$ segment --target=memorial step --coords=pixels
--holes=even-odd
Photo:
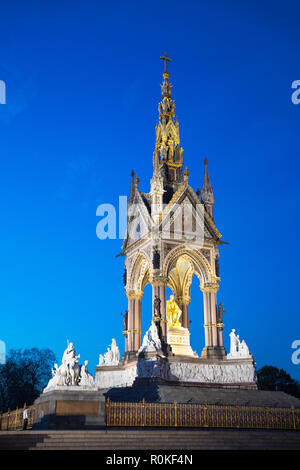
[[[172,430],[152,430],[111,429],[100,431],[49,431],[39,432],[35,431],[17,432],[0,432],[0,450],[15,450],[20,449],[43,450],[69,450],[81,449],[110,450],[114,451],[130,449],[143,450],[164,450],[231,449],[300,449],[300,433],[291,431],[287,432],[279,431],[219,430],[184,430],[180,429]]]

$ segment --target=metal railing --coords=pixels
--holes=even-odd
[[[0,413],[0,431],[18,430],[22,430],[24,425],[23,414],[23,408],[18,409],[11,411],[9,410],[5,413]],[[31,429],[33,425],[34,421],[34,415],[35,405],[31,405],[33,406],[27,407],[28,417],[27,429]]]
[[[113,402],[107,399],[105,406],[105,420],[108,427],[178,427],[215,428],[266,429],[291,430],[300,430],[300,409],[290,408],[281,408],[238,406],[233,406],[198,404],[160,403],[134,402]],[[0,414],[0,431],[23,430],[23,408]],[[33,427],[35,406],[27,407],[28,415],[27,430]]]
[[[106,401],[106,426],[143,427],[182,427],[217,428],[268,429],[295,430],[300,430],[300,409],[290,408],[281,408],[238,406],[228,406],[196,404],[160,403],[146,403],[145,401],[133,403],[119,402],[111,402],[108,398]]]

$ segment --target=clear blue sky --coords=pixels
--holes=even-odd
[[[210,176],[214,188],[216,225],[229,245],[221,248],[221,288],[217,299],[225,304],[225,346],[229,346],[229,333],[233,327],[245,339],[259,366],[270,364],[283,368],[300,380],[300,367],[291,363],[291,343],[299,337],[299,258],[297,242],[299,231],[299,147],[300,105],[291,104],[292,82],[300,78],[299,54],[300,48],[299,1],[257,1],[132,1],[66,0],[20,1],[12,0],[1,4],[0,56],[0,77],[7,85],[7,105],[0,105],[0,194],[1,216],[0,251],[0,337],[9,348],[50,347],[60,361],[67,339],[73,341],[82,358],[89,360],[91,372],[114,336],[123,353],[122,320],[120,313],[127,305],[123,287],[123,258],[114,258],[120,251],[122,240],[100,241],[96,236],[96,207],[103,203],[117,204],[119,195],[128,195],[132,168],[139,176],[141,190],[149,191],[162,68],[159,58],[166,50],[172,59],[170,71],[186,164],[190,171],[190,183],[195,189],[202,185],[204,156],[208,158]],[[193,347],[200,353],[204,342],[202,300],[198,285],[194,279],[192,288],[191,323]],[[148,285],[143,301],[143,326],[148,328],[150,320],[150,289]]]

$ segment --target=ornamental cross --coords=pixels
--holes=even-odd
[[[165,61],[165,64],[164,73],[168,73],[167,66],[167,62],[170,62],[171,60],[171,59],[167,57],[167,53],[165,52],[164,56],[162,56],[159,58]]]

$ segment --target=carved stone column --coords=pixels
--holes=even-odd
[[[181,321],[182,327],[189,329],[189,316],[188,307],[191,299],[190,298],[190,297],[179,296],[177,299],[177,302],[179,306],[182,311],[182,316]]]
[[[152,291],[152,316],[154,311],[154,301],[156,294],[160,298],[161,302],[160,306],[161,320],[162,339],[166,342],[167,340],[167,329],[166,306],[166,291],[167,279],[162,276],[158,276],[151,279]]]
[[[204,312],[204,319],[205,339],[205,347],[204,349],[212,345],[212,340],[210,324],[210,317],[209,298],[208,293],[203,291]]]
[[[128,350],[128,330],[123,330],[124,337],[125,341],[125,356]]]
[[[137,292],[137,295],[135,299],[135,305],[134,326],[134,330],[135,328],[134,335],[134,351],[138,351],[141,345],[141,300],[143,296],[143,292]]]
[[[224,324],[222,323],[220,323],[216,326],[218,327],[219,337],[219,346],[222,347],[223,347],[223,334]]]
[[[203,293],[204,307],[204,317],[205,339],[205,346],[202,352],[202,358],[223,358],[226,354],[224,347],[219,342],[218,327],[217,323],[216,300],[216,294],[219,287],[217,283],[207,283],[200,286]]]
[[[141,300],[144,292],[131,290],[126,292],[126,295],[128,299],[128,331],[124,332],[125,336],[125,340],[126,354],[127,357],[135,357],[138,350],[141,344]]]

